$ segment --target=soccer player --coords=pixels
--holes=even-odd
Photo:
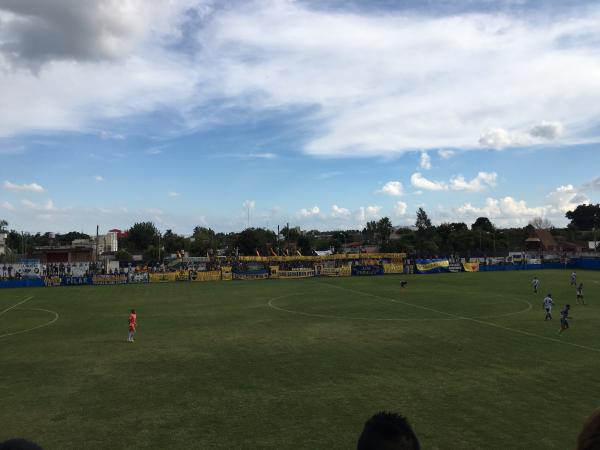
[[[135,309],[132,309],[129,315],[129,327],[128,342],[134,342],[134,336],[136,332],[137,320],[137,315]]]
[[[570,327],[568,322],[570,309],[570,305],[566,304],[564,309],[561,312],[559,335],[561,335],[563,331],[564,331]]]
[[[548,294],[543,300],[543,307],[546,313],[545,317],[545,321],[550,320],[552,320],[552,308],[554,304],[551,294]]]
[[[533,286],[534,293],[538,293],[538,289],[540,284],[538,277],[534,277],[532,281],[532,288]]]
[[[570,284],[572,286],[576,286],[576,280],[577,276],[575,271],[571,273]]]
[[[583,294],[583,283],[580,283],[578,287],[577,286],[576,297],[577,304],[579,304],[581,301],[581,304],[585,304]]]

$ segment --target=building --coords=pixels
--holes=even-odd
[[[42,264],[65,263],[70,263],[93,262],[95,257],[94,248],[89,242],[87,244],[81,243],[63,246],[57,245],[35,247],[31,256],[32,259],[38,259]]]
[[[580,253],[586,249],[586,245],[581,243],[572,242],[568,241],[564,236],[553,236],[549,230],[536,229],[532,231],[528,238],[525,241],[525,249],[530,252],[545,253]]]

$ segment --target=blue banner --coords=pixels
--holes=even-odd
[[[44,287],[44,281],[40,278],[28,278],[26,279],[22,279],[18,280],[14,279],[8,280],[0,280],[0,288],[11,288],[34,287]]]

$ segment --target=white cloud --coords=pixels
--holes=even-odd
[[[10,210],[14,210],[14,206],[9,202],[8,201],[4,201],[0,206],[4,209]]]
[[[486,190],[487,188],[496,186],[497,173],[493,172],[490,173],[486,172],[479,172],[477,176],[470,181],[466,181],[462,175],[458,175],[451,178],[449,186],[451,190],[457,191],[476,192],[480,192]]]
[[[449,159],[453,157],[455,155],[455,151],[451,150],[444,149],[440,149],[439,151],[438,149],[438,154],[441,158],[445,159]]]
[[[95,178],[94,179],[98,182],[103,182],[105,180],[104,177],[100,176],[101,175],[97,175],[93,177]]]
[[[379,219],[381,217],[380,213],[382,208],[383,207],[375,205],[364,207],[359,207],[355,214],[355,218],[358,222],[358,223],[362,224],[367,221],[375,219]]]
[[[252,153],[248,154],[249,159],[250,158],[265,159],[276,159],[277,157],[277,155],[273,153],[265,152],[263,153]]]
[[[346,208],[340,207],[334,204],[333,206],[332,204],[332,211],[331,215],[333,218],[348,219],[350,216],[350,210]]]
[[[511,133],[502,128],[491,128],[479,138],[479,144],[484,147],[493,148],[500,150],[506,147],[517,146],[525,146],[543,143],[549,141],[558,139],[563,134],[564,128],[560,122],[550,122],[542,121],[542,123],[533,127],[529,131]]]
[[[565,222],[565,212],[575,209],[579,204],[591,202],[589,198],[571,185],[560,186],[546,196],[546,204],[539,206],[529,206],[525,200],[517,200],[509,196],[498,199],[487,198],[484,205],[480,207],[475,206],[468,202],[453,210],[459,216],[456,220],[465,220],[465,217],[472,218],[483,216],[492,219],[500,226],[525,225],[534,217],[542,217],[550,219],[556,224]]]
[[[570,210],[574,210],[579,204],[590,203],[590,199],[582,192],[581,192],[569,183],[567,186],[562,185],[557,188],[546,197],[549,204],[548,210],[551,212],[565,213]]]
[[[325,8],[311,8],[310,2],[274,1],[243,1],[227,8],[211,8],[208,1],[177,0],[160,2],[99,0],[82,9],[77,0],[2,3],[12,12],[3,15],[0,40],[0,84],[3,92],[0,108],[0,137],[32,132],[98,130],[112,120],[165,111],[173,112],[173,120],[161,125],[170,133],[221,121],[223,112],[289,111],[292,107],[310,107],[305,153],[321,156],[387,155],[420,149],[447,148],[474,149],[481,135],[481,146],[499,148],[515,145],[532,145],[552,139],[559,143],[586,138],[597,141],[600,137],[592,130],[600,113],[600,61],[597,55],[597,43],[600,38],[600,7],[590,7],[546,21],[538,16],[503,13],[459,13],[448,16],[395,12],[384,14],[357,13]],[[183,29],[193,7],[200,19]],[[544,125],[549,110],[558,115]],[[556,124],[570,132],[564,137]],[[210,108],[211,114],[197,113]],[[188,45],[178,45],[183,38]]]
[[[378,191],[376,192],[386,194],[392,196],[402,196],[403,194],[403,186],[401,182],[399,181],[389,181]]]
[[[411,177],[411,184],[416,188],[431,191],[445,191],[450,190],[454,191],[475,192],[480,192],[496,185],[497,174],[494,172],[488,172],[480,171],[477,176],[469,181],[466,180],[463,175],[456,175],[451,177],[449,183],[438,181],[432,181],[426,178],[419,172],[413,173]]]
[[[407,210],[407,205],[405,202],[399,201],[395,204],[394,209],[394,213],[396,217],[404,216]]]
[[[168,194],[168,196],[173,198],[181,196],[181,193],[173,191],[169,191]]]
[[[54,204],[53,200],[49,200],[44,204],[38,204],[31,201],[27,199],[24,199],[20,202],[27,208],[36,211],[55,212],[59,211]]]
[[[431,169],[431,159],[429,155],[425,152],[422,152],[420,156],[420,160],[419,167],[426,170]]]
[[[155,147],[145,150],[147,151],[145,152],[151,155],[157,155],[161,153],[163,153],[162,152],[161,148]]]
[[[600,175],[592,180],[583,184],[582,189],[587,190],[600,190]]]
[[[558,138],[562,135],[564,126],[559,122],[549,122],[543,121],[541,124],[536,126],[531,129],[529,133],[530,135],[548,140],[553,140]]]
[[[255,208],[256,204],[257,203],[253,200],[245,200],[242,205],[243,205],[244,209],[252,210]]]
[[[22,192],[31,192],[40,193],[44,192],[44,188],[40,185],[36,183],[24,184],[18,185],[20,184],[15,184],[9,181],[4,181],[4,189],[11,191]]]
[[[422,176],[422,174],[418,172],[411,174],[411,183],[413,187],[420,189],[431,191],[438,191],[447,190],[448,186],[444,183],[435,181],[431,181]]]
[[[308,218],[306,217],[311,217],[320,215],[320,209],[317,205],[313,207],[308,209],[307,208],[303,208],[299,210],[297,214],[298,216]]]

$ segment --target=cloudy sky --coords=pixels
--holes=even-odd
[[[303,1],[280,0],[234,1],[184,0],[0,0],[0,214],[13,228],[34,231],[57,231],[126,228],[136,221],[153,220],[160,228],[189,233],[195,224],[233,232],[249,225],[274,228],[287,222],[311,229],[361,228],[367,220],[388,216],[395,225],[414,224],[415,210],[423,206],[435,222],[473,220],[483,214],[499,226],[523,225],[538,215],[564,226],[564,212],[583,202],[600,202],[600,6],[597,2],[435,0]]]

